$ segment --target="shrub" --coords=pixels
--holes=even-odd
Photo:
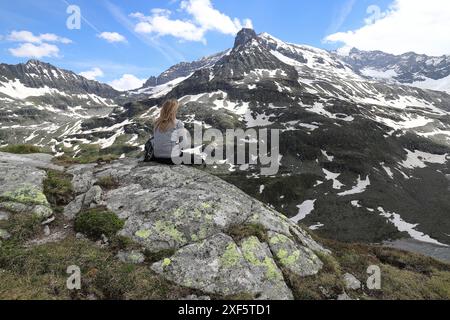
[[[98,209],[93,209],[80,213],[75,220],[75,224],[74,225],[75,231],[80,232],[93,239],[97,240],[101,238],[102,234],[109,238],[115,235],[124,225],[124,221],[118,218],[116,214],[107,210],[96,208]]]

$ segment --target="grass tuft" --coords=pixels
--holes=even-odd
[[[85,235],[94,240],[97,240],[101,238],[102,234],[109,238],[115,236],[118,231],[124,227],[124,221],[118,218],[116,214],[107,210],[100,208],[96,208],[86,211],[82,212],[75,218],[74,228],[76,232],[80,232]]]
[[[66,205],[72,201],[74,197],[74,192],[73,187],[71,181],[71,177],[65,173],[53,170],[47,170],[47,177],[44,181],[44,193],[47,199],[52,206],[62,206]]]

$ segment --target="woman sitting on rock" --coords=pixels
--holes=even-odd
[[[172,158],[175,157],[181,156],[187,140],[183,122],[176,118],[177,112],[179,108],[178,100],[172,99],[164,102],[160,112],[159,118],[155,121],[154,128],[154,136],[152,141],[153,151],[153,158],[150,160],[166,164],[174,164]]]

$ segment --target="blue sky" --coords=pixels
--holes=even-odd
[[[116,86],[127,85],[134,81],[158,74],[177,62],[189,61],[230,48],[233,44],[235,32],[242,26],[252,26],[256,32],[267,32],[285,41],[330,49],[335,49],[348,45],[356,46],[360,43],[364,43],[363,49],[375,49],[380,43],[366,43],[361,38],[368,32],[380,32],[373,25],[382,25],[386,17],[395,16],[402,7],[417,0],[274,0],[94,0],[16,0],[0,2],[0,62],[19,63],[35,57],[60,67],[69,69],[107,83],[121,78],[128,73],[129,79],[122,79],[123,83],[115,82]],[[66,25],[69,15],[66,11],[69,4],[79,6],[82,16],[80,29],[69,30]],[[377,15],[373,21],[367,21],[371,14]],[[433,2],[449,3],[445,0],[427,0]],[[373,4],[377,10],[367,11]],[[389,7],[397,2],[397,9]]]

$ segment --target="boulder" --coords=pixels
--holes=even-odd
[[[345,285],[347,289],[352,290],[357,290],[361,288],[361,282],[353,275],[349,273],[345,273],[343,278],[344,278]]]
[[[212,175],[188,166],[168,166],[151,163],[145,164],[135,159],[124,158],[107,164],[77,165],[68,168],[67,172],[73,175],[72,183],[77,194],[74,200],[64,208],[64,216],[72,220],[82,210],[94,206],[104,207],[124,220],[124,226],[117,234],[134,242],[133,246],[136,250],[118,252],[117,258],[127,263],[142,263],[145,259],[143,252],[167,257],[152,264],[150,269],[178,285],[198,290],[207,295],[250,297],[257,299],[292,299],[293,295],[285,278],[290,273],[300,277],[317,274],[323,265],[316,253],[329,254],[327,250],[311,238],[307,233],[284,216],[249,196],[239,189]],[[44,170],[23,159],[18,163],[2,162],[0,154],[0,165],[6,174],[0,178],[1,191],[0,211],[23,213],[31,211],[47,218],[52,212],[43,192],[43,184],[46,174]],[[110,177],[118,182],[110,189],[103,189],[95,183],[104,177]],[[32,240],[31,245],[62,239],[56,231],[45,238]],[[250,231],[240,236],[233,231],[247,226]]]

